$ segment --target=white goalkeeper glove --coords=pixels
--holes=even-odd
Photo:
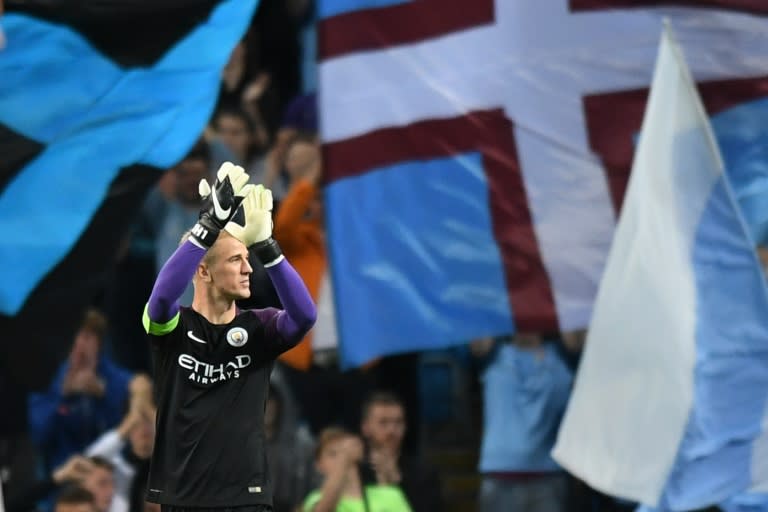
[[[253,185],[247,185],[249,178],[244,169],[229,162],[225,162],[217,172],[217,177],[212,188],[206,179],[202,179],[199,184],[198,189],[203,201],[198,222],[193,228],[191,234],[192,239],[199,245],[205,248],[210,248],[217,238],[220,231],[235,214],[244,197],[253,189]]]
[[[254,250],[262,263],[267,267],[277,264],[283,257],[280,248],[271,236],[273,227],[272,216],[273,200],[271,191],[261,185],[257,185],[244,197],[236,213],[226,225],[224,230],[239,240],[249,248]]]

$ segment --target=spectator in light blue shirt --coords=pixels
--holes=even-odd
[[[478,340],[471,345],[475,355],[485,354],[488,362],[481,374],[484,404],[484,426],[479,467],[482,477],[480,500],[480,512],[492,512],[502,510],[510,512],[557,512],[565,509],[567,483],[565,474],[550,456],[570,393],[572,384],[572,374],[554,344],[544,341],[540,335],[521,333],[512,338]]]

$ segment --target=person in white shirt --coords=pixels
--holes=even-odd
[[[99,456],[109,461],[114,467],[114,482],[115,492],[108,512],[140,512],[144,510],[144,494],[148,468],[154,445],[156,412],[152,397],[152,384],[148,378],[144,378],[131,389],[130,407],[121,424],[116,428],[105,433],[86,449],[86,454],[90,456]],[[136,478],[142,478],[141,483]]]

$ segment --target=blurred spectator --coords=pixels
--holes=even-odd
[[[215,114],[213,125],[217,138],[224,144],[234,157],[232,162],[245,168],[248,173],[258,150],[259,149],[254,140],[254,126],[251,120],[242,110],[234,108],[220,110]]]
[[[269,72],[275,93],[274,99],[270,103],[275,109],[270,111],[263,107],[265,119],[270,127],[278,125],[279,114],[296,94],[300,92],[301,79],[300,74],[300,49],[299,32],[303,14],[300,4],[306,0],[264,0],[260,3],[247,38],[247,52],[246,59],[248,71],[246,74],[252,77],[259,71]]]
[[[304,281],[313,298],[317,303],[321,284],[329,284],[327,277],[327,262],[320,190],[318,184],[322,172],[319,143],[310,135],[297,138],[291,144],[287,152],[286,164],[291,180],[291,187],[275,217],[274,235],[286,256],[292,263]],[[305,370],[310,367],[312,360],[312,336],[321,326],[317,325],[300,344],[280,357],[282,361],[297,369]],[[327,340],[334,344],[336,340]]]
[[[314,136],[306,135],[293,140],[286,152],[286,163],[291,181],[291,186],[275,217],[274,237],[303,280],[317,304],[321,283],[327,274],[325,242],[320,191],[318,183],[322,169],[320,157],[320,146]],[[279,357],[285,363],[300,370],[308,370],[312,363],[312,337],[319,325],[315,324],[315,328],[295,347]]]
[[[569,396],[572,382],[572,374],[553,343],[545,343],[539,334],[520,333],[511,339],[481,339],[472,343],[473,354],[487,357],[487,365],[482,374],[484,410],[484,427],[480,458],[480,471],[483,477],[480,495],[480,512],[510,511],[543,512],[565,511],[567,487],[566,475],[550,456]]]
[[[299,425],[296,408],[289,391],[277,372],[273,373],[265,413],[265,427],[267,458],[274,479],[273,502],[274,512],[292,512],[301,505],[306,495],[317,486],[318,480],[314,465],[314,440],[307,429]]]
[[[242,166],[250,176],[252,183],[261,183],[272,190],[275,198],[280,199],[285,195],[286,188],[285,181],[279,177],[277,172],[267,173],[266,167],[268,160],[255,134],[259,130],[246,113],[239,109],[224,109],[217,113],[214,119],[214,131],[217,138],[234,156],[233,163]]]
[[[48,477],[31,485],[26,489],[22,490],[12,499],[6,497],[5,508],[7,512],[29,512],[35,510],[37,503],[51,495],[61,486],[69,484],[81,484],[93,469],[93,463],[88,459],[80,455],[73,455],[50,473]]]
[[[211,158],[209,145],[201,140],[191,150],[182,161],[169,171],[172,175],[171,185],[164,195],[160,189],[154,191],[145,204],[143,214],[153,219],[157,230],[154,234],[156,246],[155,259],[155,275],[178,246],[180,238],[190,226],[195,224],[199,216],[200,200],[198,188],[200,180],[211,176]],[[190,284],[178,303],[187,306],[191,304],[192,288]]]
[[[269,102],[275,92],[272,86],[271,76],[265,72],[261,72],[249,83],[243,92],[241,99],[241,109],[248,117],[252,125],[253,144],[262,152],[267,149],[277,128],[276,124],[268,124],[263,111],[273,109],[274,105],[270,106]]]
[[[296,181],[285,168],[288,150],[300,134],[305,142],[313,141],[317,145],[317,114],[316,95],[312,93],[295,97],[285,110],[280,126],[275,135],[273,144],[267,153],[251,165],[250,169],[253,182],[260,183],[271,189],[276,200],[283,199],[288,189]]]
[[[92,493],[81,487],[73,486],[63,490],[56,500],[54,508],[54,512],[96,512],[95,502]]]
[[[444,504],[441,483],[437,470],[426,463],[419,457],[402,454],[402,444],[406,429],[405,413],[402,401],[389,392],[374,392],[363,404],[361,431],[367,446],[366,464],[364,468],[364,481],[399,486],[405,494],[411,509],[415,512],[427,512],[444,510]]]
[[[220,90],[218,98],[217,110],[224,108],[238,108],[244,90],[247,86],[249,75],[247,68],[247,39],[243,39],[235,45],[223,70]]]
[[[313,134],[295,133],[286,153],[285,167],[291,180],[291,186],[275,217],[274,236],[304,281],[317,305],[318,317],[314,328],[301,343],[283,355],[280,360],[288,366],[284,371],[314,434],[328,426],[341,423],[350,430],[358,427],[360,406],[370,387],[367,376],[357,369],[340,371],[337,354],[337,338],[332,291],[327,266],[322,200],[319,184],[322,172],[322,164],[319,141]]]
[[[416,352],[383,356],[366,366],[369,376],[373,383],[373,389],[390,392],[399,398],[405,411],[405,419],[410,428],[406,429],[401,448],[403,454],[417,457],[421,451],[421,423],[423,418],[420,395],[420,354]]]
[[[318,132],[318,122],[317,97],[315,91],[295,96],[288,105],[283,115],[281,126],[285,145],[284,150],[294,136],[300,133],[311,135],[316,135]]]
[[[92,470],[86,475],[81,484],[83,488],[89,491],[93,495],[95,508],[97,512],[107,512],[110,508],[115,491],[114,471],[114,467],[107,459],[97,456],[92,456],[88,458],[92,464]]]
[[[299,104],[292,107],[292,113],[286,116],[285,125],[280,128],[276,137],[277,141],[267,153],[256,158],[247,169],[251,177],[251,183],[260,183],[271,189],[275,200],[275,209],[276,215],[279,210],[280,202],[285,196],[289,187],[288,177],[284,170],[284,161],[287,150],[297,135],[297,128],[298,122],[293,118],[317,118],[312,114],[302,114],[304,110],[314,108],[314,103],[308,103],[300,98],[295,101]],[[244,309],[275,307],[282,308],[273,286],[264,269],[259,265],[255,265],[250,277],[251,285],[251,298],[237,302],[238,306]],[[310,122],[301,125],[313,130],[317,127]],[[358,423],[351,422],[350,429]],[[313,428],[313,432],[319,432]]]
[[[31,433],[44,459],[44,468],[49,472],[73,454],[80,452],[99,435],[119,422],[128,394],[129,385],[133,375],[112,362],[102,350],[102,341],[107,328],[106,318],[97,310],[88,310],[77,334],[68,360],[64,362],[54,378],[49,390],[44,393],[30,393],[29,398],[29,413]]]
[[[322,432],[318,444],[316,460],[317,467],[324,478],[321,488],[308,494],[303,507],[304,512],[342,512],[353,511],[384,512],[410,512],[411,510],[400,488],[396,485],[385,482],[374,482],[363,486],[359,466],[363,456],[363,444],[359,438],[342,429],[330,427]]]
[[[259,62],[251,57],[253,53],[252,37],[246,37],[235,46],[223,71],[220,91],[215,111],[220,112],[224,110],[243,110],[248,116],[250,121],[256,129],[254,133],[256,140],[262,147],[266,147],[276,129],[279,113],[283,107],[270,72],[260,67]]]
[[[149,471],[149,466],[154,444],[156,408],[152,396],[152,384],[148,378],[142,378],[132,388],[128,411],[118,427],[105,433],[86,449],[88,455],[103,457],[110,462],[114,468],[115,493],[110,508],[110,512],[143,512],[147,479]]]

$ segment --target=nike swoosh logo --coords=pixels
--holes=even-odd
[[[204,340],[199,338],[194,335],[192,330],[190,330],[187,332],[187,336],[193,340],[197,342],[202,344],[206,344],[207,342]]]
[[[215,190],[212,193],[212,198],[213,202],[214,210],[216,217],[223,220],[228,218],[231,212],[232,207],[231,206],[226,210],[222,208],[220,204]]]

